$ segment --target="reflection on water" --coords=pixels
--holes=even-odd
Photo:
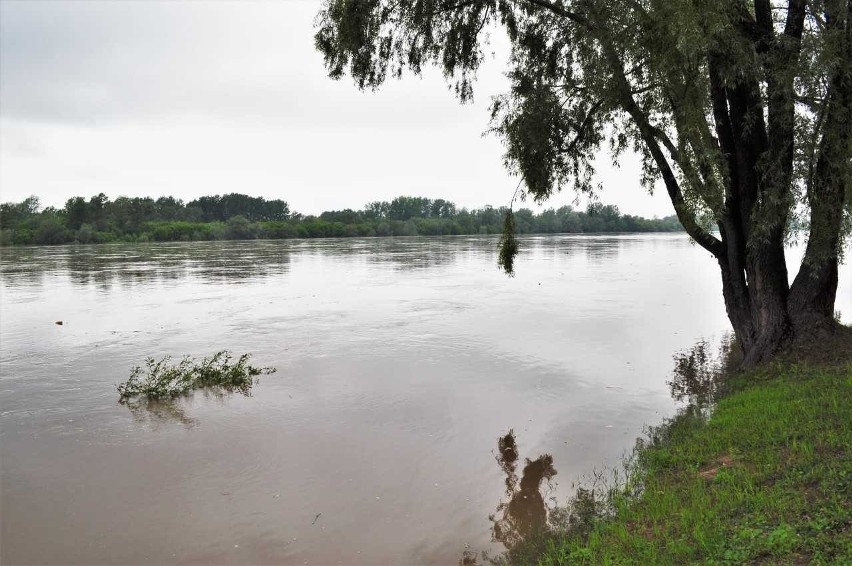
[[[183,407],[180,401],[175,399],[161,400],[150,400],[142,398],[137,400],[127,401],[124,403],[137,422],[143,424],[149,424],[158,425],[162,423],[178,423],[189,429],[196,427],[199,424],[197,419],[189,416],[185,407]]]
[[[623,470],[597,471],[587,478],[570,498],[560,505],[548,507],[544,499],[553,487],[550,480],[557,474],[551,454],[543,454],[534,460],[526,459],[519,483],[517,472],[519,453],[514,429],[498,439],[496,459],[505,477],[505,495],[508,501],[501,501],[495,514],[489,515],[493,540],[502,543],[508,551],[493,559],[483,552],[486,561],[495,564],[513,564],[539,554],[543,548],[535,547],[544,543],[536,536],[551,531],[560,532],[586,539],[598,518],[612,512],[608,498],[613,488],[622,493],[627,487],[630,471],[636,462],[637,450],[649,443],[659,442],[666,434],[667,424],[650,426],[648,439],[637,437],[634,452],[624,458]],[[737,354],[738,349],[733,334],[725,333],[720,340],[701,338],[693,346],[674,355],[674,366],[668,383],[673,399],[686,403],[671,420],[706,417],[713,404],[724,391],[725,382],[741,359]],[[459,562],[463,565],[478,565],[478,554],[466,549]],[[511,552],[523,543],[525,547],[520,555]],[[630,488],[637,497],[641,491],[641,485]]]
[[[725,378],[735,369],[741,358],[734,336],[730,333],[725,333],[718,344],[702,337],[692,348],[674,354],[675,365],[668,383],[672,397],[677,400],[697,409],[704,409],[714,402],[724,390]]]
[[[621,254],[628,253],[631,248],[648,244],[642,236],[624,235],[616,239],[604,238],[595,238],[575,239],[570,247],[563,246],[548,236],[534,236],[527,239],[522,244],[526,243],[526,247],[521,249],[529,249],[530,243],[534,242],[536,247],[545,257],[552,258],[559,255],[566,255],[572,257],[582,258],[593,264],[602,264],[617,260]]]
[[[44,284],[44,273],[66,272],[74,283],[81,286],[94,286],[102,290],[109,290],[113,285],[135,286],[157,281],[174,281],[200,274],[209,282],[247,280],[258,277],[285,273],[289,267],[290,253],[286,247],[243,242],[210,242],[193,244],[120,244],[63,246],[55,248],[17,247],[3,250],[2,276],[4,284],[18,286],[32,286]]]
[[[490,517],[493,524],[492,531],[494,540],[502,543],[507,549],[511,549],[524,540],[546,530],[548,513],[544,497],[541,492],[542,482],[546,481],[548,486],[557,472],[553,465],[553,457],[549,454],[540,455],[535,461],[526,458],[519,483],[516,471],[519,456],[514,431],[510,430],[506,435],[498,439],[498,453],[496,457],[498,464],[506,476],[505,482],[507,502],[502,502],[498,505],[496,514]]]
[[[143,396],[128,400],[120,400],[119,404],[127,407],[137,423],[156,426],[168,424],[180,424],[189,429],[199,426],[199,419],[189,414],[190,408],[186,405],[192,403],[195,398],[203,399],[205,403],[223,407],[234,394],[238,393],[249,398],[252,393],[253,383],[245,383],[238,387],[232,386],[209,386],[180,397],[169,399],[148,399]]]
[[[497,237],[380,238],[310,241],[214,242],[12,248],[0,252],[0,564],[130,564],[452,564],[465,547],[497,554],[527,534],[562,524],[550,502],[575,496],[569,482],[550,481],[558,465],[560,478],[580,479],[596,468],[616,466],[644,427],[677,412],[664,377],[671,371],[671,353],[689,348],[697,336],[717,336],[728,328],[717,270],[708,255],[680,234],[588,236],[523,236],[514,279],[496,269]],[[118,405],[115,384],[127,379],[127,368],[148,357],[202,355],[222,349],[252,352],[259,365],[278,367],[283,378],[261,380],[250,397],[203,392],[169,403]],[[850,296],[838,294],[838,309],[851,313]],[[514,427],[513,434],[499,443],[495,467],[495,436]],[[846,265],[838,289],[851,289]],[[706,382],[698,370],[683,382]]]
[[[418,271],[449,265],[470,254],[481,254],[484,244],[493,245],[493,238],[485,237],[462,238],[386,238],[211,242],[118,244],[61,246],[46,248],[33,246],[4,248],[0,276],[6,285],[30,287],[44,285],[45,273],[65,271],[75,283],[82,286],[92,285],[107,291],[114,285],[133,286],[155,281],[176,281],[186,277],[200,276],[212,283],[223,281],[233,282],[286,274],[293,257],[360,257],[369,264],[388,266],[397,271]],[[525,239],[524,244],[528,253],[532,248],[546,258],[555,255],[583,257],[590,262],[600,264],[617,260],[618,256],[634,246],[648,244],[640,237],[578,238],[569,246],[551,237],[536,236]]]
[[[452,263],[460,258],[459,254],[481,251],[481,239],[471,238],[466,240],[373,238],[369,239],[336,239],[279,241],[116,244],[63,246],[51,248],[31,247],[3,248],[4,260],[0,266],[0,276],[7,285],[34,287],[44,284],[45,272],[65,271],[76,285],[92,285],[106,291],[115,285],[133,286],[155,281],[174,281],[197,275],[212,283],[223,281],[233,282],[287,274],[292,256],[333,258],[337,256],[351,258],[356,256],[371,264],[390,266],[393,270],[406,271],[428,269]]]

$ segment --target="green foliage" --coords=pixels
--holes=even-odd
[[[235,210],[247,208],[238,194],[222,197],[203,197],[186,205],[171,197],[132,199],[122,196],[111,202],[102,194],[87,200],[81,197],[72,198],[64,210],[47,209],[38,213],[38,198],[31,197],[22,203],[6,203],[0,206],[0,218],[3,222],[0,245],[84,243],[165,241],[190,241],[383,236],[487,234],[506,234],[506,208],[459,209],[448,200],[402,196],[387,202],[371,202],[362,210],[327,211],[318,216],[287,215],[276,220],[254,220],[239,213],[221,220],[203,221],[205,217],[222,217],[223,211],[214,207],[225,204]],[[519,234],[543,233],[631,232],[680,231],[681,227],[675,218],[647,219],[621,214],[616,207],[594,204],[585,213],[566,206],[546,210],[537,215],[527,208],[513,212],[516,222],[514,230]],[[76,229],[69,228],[70,209],[76,221],[83,220]],[[247,201],[262,209],[262,203],[247,197]]]
[[[755,2],[675,0],[667,1],[605,0],[325,0],[316,19],[315,47],[322,53],[329,76],[337,80],[348,74],[360,89],[377,89],[389,78],[421,74],[427,64],[440,68],[462,102],[473,98],[473,81],[494,33],[505,33],[512,50],[508,64],[509,91],[493,100],[490,131],[504,141],[506,168],[522,179],[526,192],[538,203],[565,187],[584,194],[594,193],[595,158],[606,149],[616,164],[626,150],[642,157],[642,184],[651,192],[658,183],[665,187],[681,225],[696,242],[728,265],[728,285],[765,279],[755,271],[776,269],[783,261],[784,231],[802,227],[810,231],[805,266],[833,266],[852,227],[852,199],[848,198],[852,167],[852,4],[844,0]],[[767,255],[771,252],[781,260],[760,265],[748,254]],[[745,287],[725,296],[748,296],[753,289]],[[785,272],[765,276],[783,281]]]
[[[7,230],[14,230],[21,223],[39,212],[39,199],[35,196],[31,196],[20,203],[6,203],[0,204],[0,229]]]
[[[257,237],[258,231],[257,226],[253,224],[245,217],[241,215],[230,217],[226,222],[227,228],[226,235],[227,239],[241,240],[248,239],[253,239]]]
[[[83,197],[73,197],[75,198],[68,199],[65,205],[64,210],[68,225],[72,230],[76,230],[80,228],[82,224],[86,222],[88,216],[87,212],[87,203]]]
[[[82,244],[86,244],[91,243],[95,240],[95,236],[93,228],[90,224],[82,224],[77,232],[76,237],[76,241]]]
[[[513,275],[514,271],[514,259],[519,252],[519,245],[515,236],[516,229],[513,211],[511,209],[506,212],[505,217],[503,230],[499,245],[498,264],[508,275]]]
[[[205,196],[190,202],[186,206],[186,210],[191,211],[195,219],[207,222],[216,221],[224,222],[235,216],[241,216],[250,221],[276,221],[285,220],[290,216],[289,205],[283,200],[266,200],[261,197],[253,197],[243,194],[231,193],[226,195]],[[182,206],[182,202],[171,197],[163,197],[156,202],[161,208],[167,205],[170,210],[179,210]]]
[[[245,395],[249,395],[256,376],[275,372],[275,368],[258,368],[248,364],[250,354],[243,354],[233,364],[231,351],[220,351],[210,357],[197,361],[187,356],[176,364],[169,363],[171,359],[168,355],[158,361],[153,358],[146,358],[145,368],[137,366],[133,368],[127,381],[117,386],[120,402],[125,403],[132,399],[143,398],[150,400],[170,399],[186,394],[195,389],[210,387],[218,387],[228,391],[237,391]]]
[[[69,235],[66,231],[64,223],[60,217],[54,216],[47,216],[41,220],[35,233],[35,244],[48,245],[62,244],[69,241]]]

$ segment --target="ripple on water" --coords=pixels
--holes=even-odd
[[[676,410],[666,385],[674,354],[702,336],[719,335],[727,326],[714,264],[682,235],[525,237],[516,277],[508,279],[495,268],[496,237],[393,238],[11,248],[0,256],[0,418],[4,560],[11,562],[258,563],[457,563],[465,547],[496,550],[489,515],[505,521],[515,492],[524,493],[524,462],[549,454],[557,472],[550,495],[564,501],[573,481],[604,463],[615,463],[648,425]],[[278,373],[263,377],[250,396],[198,394],[171,404],[135,408],[119,405],[114,386],[148,356],[209,355],[221,349],[253,353],[252,364],[278,367]],[[513,494],[506,494],[506,476],[495,462],[497,439],[513,428],[520,451]],[[848,264],[840,282],[850,281]]]

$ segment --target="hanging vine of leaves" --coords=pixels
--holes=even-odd
[[[499,248],[498,265],[510,276],[514,276],[514,260],[519,251],[519,246],[517,238],[515,237],[516,229],[513,210],[510,207],[505,214],[502,235],[500,241]]]

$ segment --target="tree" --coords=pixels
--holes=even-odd
[[[86,209],[86,219],[87,223],[91,223],[101,230],[105,229],[104,220],[106,206],[109,204],[109,198],[103,193],[99,193],[99,194],[91,197]]]
[[[154,203],[155,215],[158,220],[180,220],[185,219],[185,207],[183,201],[170,196],[164,196],[156,199]]]
[[[256,236],[256,227],[245,217],[241,215],[237,215],[229,218],[226,223],[227,227],[226,235],[230,239],[236,239],[240,240],[245,239],[254,239]]]
[[[237,193],[231,193],[223,195],[204,196],[190,202],[186,206],[189,216],[197,217],[203,221],[225,221],[234,216],[242,216],[251,221],[282,221],[288,219],[290,214],[288,203],[279,199],[267,201],[262,197],[252,197],[248,195]]]
[[[56,214],[43,214],[35,234],[35,243],[42,245],[53,245],[66,243],[69,239],[69,235],[66,230],[61,219]]]
[[[64,210],[66,217],[68,227],[73,230],[79,229],[82,224],[88,221],[88,205],[83,197],[74,197],[67,200],[65,204]]]
[[[508,169],[522,178],[526,192],[539,202],[566,186],[585,193],[593,192],[593,159],[602,148],[610,147],[614,159],[631,148],[642,156],[645,186],[663,183],[686,233],[718,261],[727,312],[749,366],[768,358],[788,340],[836,330],[833,318],[839,252],[850,227],[850,181],[852,165],[852,0],[328,0],[318,15],[315,42],[333,79],[349,73],[361,89],[377,89],[389,76],[401,77],[406,70],[418,75],[431,62],[442,68],[462,102],[472,99],[474,81],[490,31],[502,27],[511,42],[510,92],[492,102],[492,131],[504,139]],[[793,283],[789,285],[784,245],[792,218],[802,215],[808,228],[805,256]],[[718,230],[718,236],[700,219],[710,217]],[[500,254],[511,266],[512,254]]]
[[[6,203],[0,204],[0,228],[5,229],[15,229],[20,222],[34,215],[38,212],[40,205],[39,198],[33,195],[29,197],[20,203]]]
[[[395,220],[407,220],[411,218],[417,218],[428,217],[431,210],[431,202],[428,198],[420,197],[399,196],[392,200],[388,207],[388,218]]]

